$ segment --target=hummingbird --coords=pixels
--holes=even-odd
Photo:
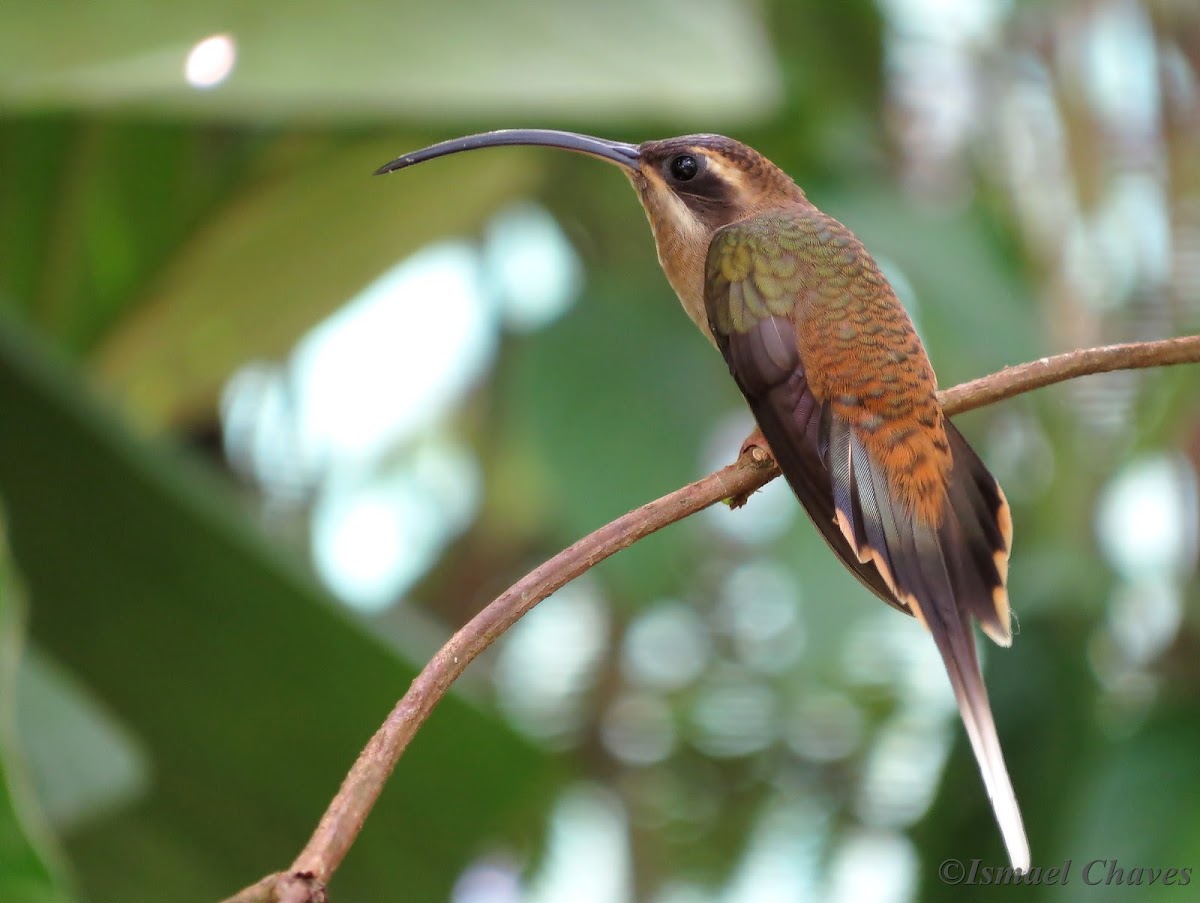
[[[934,371],[909,316],[872,256],[851,230],[813,205],[793,179],[759,152],[727,136],[698,134],[632,144],[552,129],[507,129],[453,139],[398,157],[375,172],[389,173],[448,154],[495,146],[543,146],[578,152],[617,165],[632,183],[648,218],[661,266],[688,316],[722,355],[758,426],[744,446],[765,446],[831,550],[866,587],[897,610],[915,616],[931,635],[945,667],[1013,868],[1028,871],[1031,857],[1020,811],[1005,764],[977,655],[972,618],[995,643],[1007,648],[1013,639],[1006,583],[1012,539],[1011,513],[1000,485],[938,404]]]

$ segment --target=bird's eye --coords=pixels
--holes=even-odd
[[[690,154],[681,154],[672,158],[667,167],[672,178],[680,182],[690,181],[699,173],[700,165],[696,157]]]

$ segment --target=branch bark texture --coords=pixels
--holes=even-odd
[[[308,843],[287,872],[266,877],[225,902],[230,903],[317,903],[324,900],[324,889],[362,829],[365,819],[410,741],[455,680],[478,655],[540,601],[608,557],[660,529],[725,499],[746,497],[780,474],[761,450],[752,448],[730,465],[616,519],[563,550],[518,581],[459,630],[428,663],[360,754]],[[968,411],[1044,386],[1094,373],[1200,362],[1200,335],[1163,340],[1077,350],[1009,368],[938,393],[948,416]]]

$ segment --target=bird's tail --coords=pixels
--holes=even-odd
[[[918,549],[929,597],[918,601],[919,615],[932,635],[947,670],[960,713],[985,784],[1014,869],[1029,870],[1030,851],[1016,797],[1006,767],[979,664],[971,618],[977,618],[986,634],[1003,647],[1011,644],[1010,614],[1006,587],[1007,565],[1012,533],[1008,506],[1000,487],[960,433],[947,418],[945,425],[954,463],[947,490],[948,506],[937,532],[916,530],[917,547],[930,542],[934,548]]]
[[[1011,644],[1010,615],[1005,585],[1011,534],[1008,506],[996,481],[948,419],[944,424],[954,460],[940,524],[928,524],[903,509],[889,489],[886,475],[852,430],[835,421],[830,442],[835,501],[842,529],[862,560],[871,560],[897,597],[929,629],[942,658],[1014,869],[1029,870],[1030,854],[1022,819],[1002,754],[977,655],[971,617],[977,618],[985,632],[1002,646]]]
[[[918,604],[920,617],[931,633],[945,666],[972,749],[976,758],[1013,867],[1025,871],[1030,868],[1030,851],[1015,793],[1007,770],[981,672],[970,618],[966,607],[956,603],[953,595],[935,591],[931,598]]]

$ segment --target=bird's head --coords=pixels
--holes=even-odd
[[[521,145],[552,147],[585,154],[617,165],[625,172],[638,194],[653,230],[660,262],[691,318],[709,335],[703,300],[704,260],[713,235],[720,227],[788,204],[807,203],[802,191],[786,174],[758,152],[730,138],[709,133],[649,141],[636,145],[567,132],[537,129],[508,129],[453,139],[399,157],[377,170],[380,175],[445,155],[486,147]]]

